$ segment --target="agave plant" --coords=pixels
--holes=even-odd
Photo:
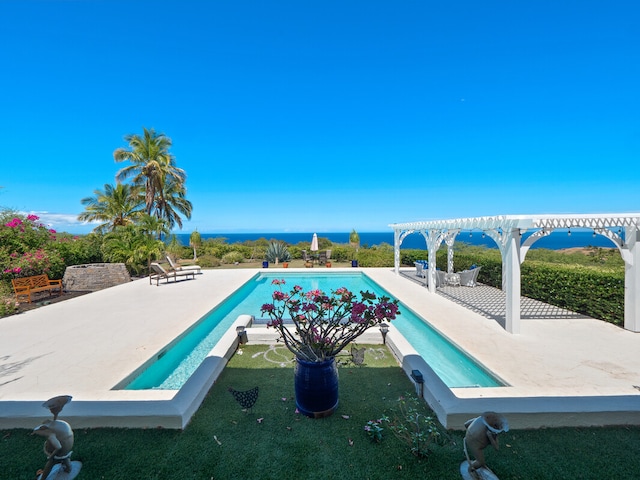
[[[287,246],[282,242],[271,242],[266,250],[265,259],[270,262],[276,264],[279,262],[289,262],[291,258],[290,252],[288,250]]]

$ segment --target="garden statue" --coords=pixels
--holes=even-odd
[[[54,397],[43,403],[43,407],[48,408],[53,415],[53,419],[45,422],[34,429],[32,433],[46,438],[44,446],[44,451],[47,456],[47,461],[43,470],[38,472],[37,480],[70,480],[74,478],[79,474],[82,463],[77,461],[71,462],[70,458],[74,441],[74,435],[70,425],[66,422],[58,419],[58,415],[65,405],[70,402],[72,397],[67,395]]]
[[[463,478],[468,479],[485,480],[498,479],[495,475],[486,465],[484,455],[484,450],[490,443],[497,451],[499,448],[497,435],[503,432],[507,432],[509,429],[508,423],[505,417],[493,412],[485,412],[481,416],[468,420],[465,424],[466,430],[466,434],[463,441],[465,455],[467,460],[461,464],[460,470]],[[472,462],[470,454],[475,458]]]

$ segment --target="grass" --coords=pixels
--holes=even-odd
[[[462,446],[463,431],[446,432],[447,441],[426,459],[414,457],[407,447],[385,429],[382,443],[372,443],[363,430],[365,423],[397,408],[398,397],[414,392],[412,385],[385,347],[369,345],[363,367],[340,364],[340,404],[334,416],[323,419],[309,419],[295,412],[292,356],[284,349],[273,350],[263,345],[248,345],[233,357],[185,431],[154,429],[76,429],[73,459],[84,462],[79,478],[116,480],[121,479],[203,480],[244,479],[460,479],[459,467],[464,458]],[[564,479],[637,478],[637,457],[640,450],[640,427],[619,427],[615,428],[572,428],[511,431],[500,435],[501,450],[486,449],[487,463],[501,479]],[[0,431],[2,459],[1,479],[33,479],[46,460],[42,450],[43,438],[29,435],[29,429]],[[260,387],[259,399],[251,412],[244,413],[227,390],[230,386],[242,391],[256,386]]]

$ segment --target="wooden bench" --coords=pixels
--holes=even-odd
[[[46,274],[12,279],[12,282],[16,297],[19,303],[23,297],[31,304],[32,298],[32,294],[48,291],[50,296],[56,291],[57,291],[60,296],[62,293],[62,280],[50,280]]]

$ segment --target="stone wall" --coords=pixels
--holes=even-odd
[[[68,292],[79,291],[95,291],[132,281],[124,263],[97,263],[95,264],[90,264],[70,266],[66,268],[63,280],[63,289]]]

